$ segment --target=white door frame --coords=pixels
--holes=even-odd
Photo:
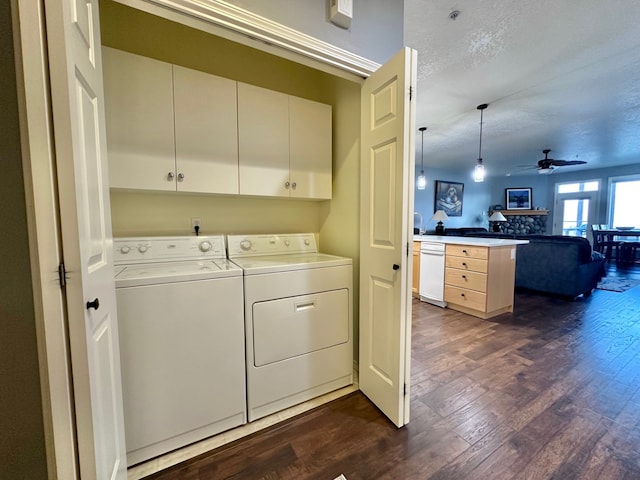
[[[564,213],[564,200],[574,200],[589,199],[589,210],[587,220],[588,226],[592,225],[597,217],[597,209],[599,204],[601,185],[599,181],[599,186],[597,191],[586,191],[566,193],[558,193],[558,184],[554,185],[554,209],[552,227],[552,234],[557,235],[562,235],[562,228]],[[587,228],[586,234],[589,241],[593,243],[591,229]],[[573,183],[575,182],[561,182],[564,183]],[[576,183],[582,183],[583,181]]]
[[[15,40],[21,135],[25,188],[27,199],[27,219],[29,227],[29,243],[34,292],[35,318],[38,347],[47,462],[49,478],[78,480],[77,450],[75,426],[65,297],[59,283],[58,270],[61,260],[61,245],[57,190],[57,178],[53,146],[53,127],[51,123],[50,88],[48,77],[48,56],[45,33],[45,16],[43,2],[31,0],[12,0],[12,12],[16,35]]]

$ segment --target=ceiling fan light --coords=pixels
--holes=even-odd
[[[426,177],[423,170],[420,174],[417,178],[417,189],[419,190],[423,190],[426,188],[426,184],[427,182]]]
[[[546,168],[539,168],[538,171],[539,174],[551,174],[553,171],[553,167],[548,167]]]

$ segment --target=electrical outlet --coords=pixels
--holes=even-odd
[[[200,230],[201,228],[201,219],[198,217],[192,217],[191,220],[191,228],[192,232],[195,232],[196,231],[195,226],[199,227]]]

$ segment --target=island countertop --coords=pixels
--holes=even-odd
[[[469,237],[426,235],[414,235],[414,241],[439,243],[457,245],[465,245],[485,247],[495,247],[508,246],[522,244],[528,244],[529,240],[493,238]]]

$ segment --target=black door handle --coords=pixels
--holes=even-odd
[[[96,298],[92,301],[88,301],[86,304],[87,311],[88,310],[92,308],[96,310],[98,310],[98,309],[100,305],[99,300],[100,299]]]
[[[399,270],[400,268],[401,267],[397,264],[393,264],[393,270]]]

